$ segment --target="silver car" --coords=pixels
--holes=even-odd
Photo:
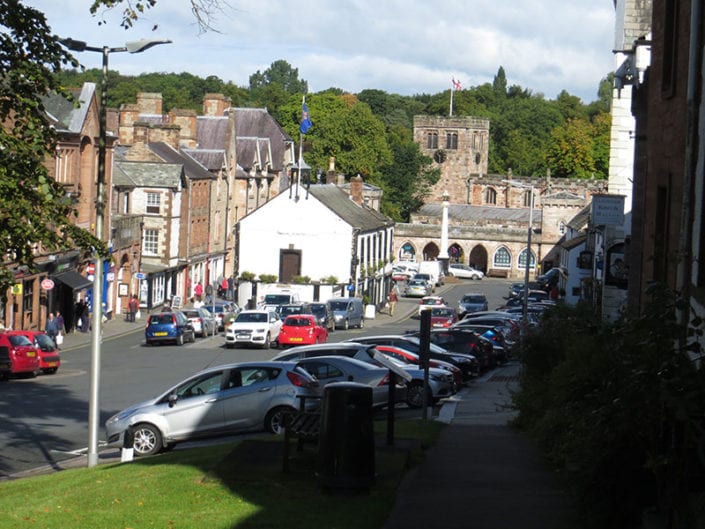
[[[301,397],[313,397],[306,400],[307,406],[318,407],[319,386],[317,381],[308,373],[291,362],[265,362],[240,363],[218,366],[200,372],[174,386],[155,398],[134,405],[118,413],[106,421],[107,444],[123,446],[131,444],[136,454],[143,456],[155,454],[167,447],[186,440],[230,434],[236,432],[263,429],[273,433],[282,433],[285,413],[298,411]]]
[[[383,407],[388,404],[389,394],[389,369],[381,367],[353,358],[341,356],[321,356],[301,359],[297,364],[317,379],[322,387],[332,382],[352,381],[367,385],[372,387],[373,401],[373,407]],[[406,393],[406,387],[400,383],[395,388],[395,398],[397,402],[404,402]]]

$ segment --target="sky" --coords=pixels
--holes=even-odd
[[[599,83],[614,67],[614,9],[612,0],[301,0],[292,3],[282,0],[221,0],[222,8],[211,21],[217,31],[200,32],[188,0],[159,0],[130,31],[120,27],[120,8],[93,18],[88,11],[92,0],[24,0],[25,4],[44,12],[52,32],[97,46],[119,47],[130,41],[145,38],[172,39],[171,44],[154,47],[140,54],[112,53],[109,58],[109,68],[126,75],[154,72],[175,73],[187,72],[200,77],[214,76],[247,88],[251,74],[265,71],[275,60],[286,60],[307,81],[311,94],[333,87],[354,93],[371,88],[402,95],[435,94],[450,89],[454,78],[465,88],[491,83],[500,66],[504,68],[509,86],[516,85],[552,100],[564,89],[588,103],[596,100]],[[76,56],[86,68],[100,68],[100,54],[85,52]]]

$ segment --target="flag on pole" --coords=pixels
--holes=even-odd
[[[306,134],[312,126],[312,123],[309,116],[309,112],[306,104],[304,99],[304,101],[302,104],[302,119],[300,125],[300,130],[301,134]]]
[[[461,85],[460,81],[456,80],[453,77],[452,79],[452,83],[454,90],[461,90]]]

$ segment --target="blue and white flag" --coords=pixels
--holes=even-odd
[[[302,105],[302,119],[300,125],[300,131],[302,134],[306,134],[312,126],[312,123],[309,116],[309,112],[305,100]]]

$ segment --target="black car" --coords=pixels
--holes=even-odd
[[[462,297],[458,303],[458,313],[461,318],[466,314],[479,311],[488,311],[488,300],[484,293],[467,293]]]
[[[450,352],[461,354],[467,354],[472,355],[477,358],[479,371],[483,372],[497,366],[497,356],[494,350],[492,343],[471,330],[455,329],[435,329],[431,330],[431,342]]]
[[[330,332],[335,331],[335,320],[334,315],[330,306],[328,303],[314,302],[309,305],[311,313],[315,316],[319,325],[325,328]]]

